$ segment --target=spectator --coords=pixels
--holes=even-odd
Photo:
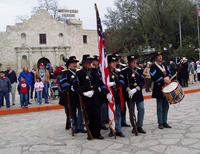
[[[145,91],[148,92],[152,91],[150,89],[151,85],[151,81],[150,68],[151,63],[149,62],[148,62],[143,72],[143,74],[145,78],[146,87]]]
[[[183,87],[188,87],[188,81],[189,77],[188,68],[188,63],[186,58],[184,57],[182,58],[183,62],[181,67],[182,75],[183,83]]]
[[[170,71],[172,76],[176,74],[177,70],[177,68],[173,60],[171,59],[170,58],[169,63],[170,63],[169,68]]]
[[[21,76],[20,79],[21,82],[18,84],[18,92],[20,96],[20,103],[22,108],[26,108],[24,107],[28,108],[29,96],[29,92],[30,88],[29,83],[25,81],[25,77],[23,76]]]
[[[40,77],[38,77],[36,81],[34,86],[36,90],[37,94],[37,104],[43,104],[42,99],[42,94],[44,86],[43,82],[42,82]]]
[[[23,67],[23,71],[19,74],[18,81],[21,82],[21,76],[24,76],[25,77],[25,81],[28,82],[29,86],[29,88],[31,88],[31,87],[33,83],[33,78],[32,74],[28,71],[28,67],[24,66],[26,67]],[[31,104],[29,101],[28,102],[28,104]],[[29,94],[28,96],[28,100],[29,100]],[[30,89],[28,90],[30,93]]]
[[[49,73],[45,68],[44,64],[42,62],[39,66],[39,70],[36,71],[35,76],[35,82],[39,76],[40,77],[42,82],[43,82],[44,86],[43,90],[44,100],[45,98],[45,103],[49,104],[47,103],[49,103],[48,100],[48,85],[50,76]]]
[[[194,80],[196,83],[196,76],[197,72],[196,74],[197,67],[196,62],[195,64],[193,60],[192,63],[194,66]]]
[[[197,66],[197,71],[198,81],[200,81],[200,61]]]
[[[50,63],[47,63],[46,68],[48,70],[50,77],[50,79],[55,79],[54,72],[53,74],[53,69]]]
[[[195,72],[193,62],[192,64],[192,60],[188,60],[189,63],[188,68],[189,76],[190,84],[194,84],[194,76]]]
[[[10,104],[9,91],[10,93],[12,89],[11,84],[11,83],[8,77],[5,76],[5,72],[3,71],[1,71],[0,78],[0,108],[1,108],[3,97],[5,97],[6,101],[6,106],[8,110],[10,108]]]
[[[11,83],[12,88],[11,92],[12,98],[12,105],[15,105],[15,98],[16,88],[17,78],[16,74],[14,70],[12,70],[10,64],[9,66],[8,64],[7,69],[5,72],[5,76],[8,77]]]
[[[56,75],[56,77],[59,75],[60,71],[64,70],[65,69],[61,66],[56,67],[56,70],[54,71],[54,75]]]
[[[34,64],[33,68],[30,73],[31,73],[31,74],[33,78],[33,84],[31,86],[31,91],[30,96],[31,94],[31,99],[29,100],[33,100],[34,84],[35,84],[34,76],[37,69],[37,66],[35,65]],[[35,93],[35,98],[34,96],[35,100],[37,98],[36,94],[36,90]]]

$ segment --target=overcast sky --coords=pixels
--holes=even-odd
[[[81,21],[83,21],[83,28],[86,29],[95,29],[96,27],[96,19],[95,14],[94,3],[96,3],[97,4],[100,15],[101,20],[105,19],[103,15],[107,13],[107,7],[109,7],[113,8],[114,6],[114,0],[58,0],[59,6],[66,6],[71,10],[78,10],[79,12],[80,13],[76,14],[76,18],[80,18]],[[6,31],[6,25],[15,25],[16,16],[19,15],[27,15],[31,16],[31,11],[33,6],[37,6],[38,4],[38,0],[0,0],[0,32]]]

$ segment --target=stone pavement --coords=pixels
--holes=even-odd
[[[126,137],[124,138],[117,137],[117,139],[111,138],[108,137],[108,131],[102,131],[102,135],[106,138],[103,140],[99,140],[95,139],[89,142],[86,138],[86,134],[76,134],[72,138],[70,130],[65,130],[65,122],[66,118],[63,109],[47,111],[10,115],[0,116],[0,154],[61,154],[65,153],[70,154],[108,154],[112,153],[119,154],[127,154],[131,153],[142,154],[164,153],[175,154],[193,154],[200,153],[200,103],[199,99],[200,92],[187,94],[186,95],[180,106],[176,105],[177,109],[172,105],[170,106],[168,122],[174,128],[168,129],[166,128],[162,130],[157,128],[156,105],[155,99],[149,99],[145,100],[145,109],[144,128],[147,132],[147,134],[140,134],[137,136],[131,133],[132,127],[125,128],[124,126],[122,130]],[[127,114],[127,122],[129,123],[128,116]]]
[[[32,104],[28,106],[30,107],[41,106],[49,105],[53,105],[58,104],[59,100],[58,98],[54,99],[50,98],[49,100],[49,104],[45,104],[44,100],[43,101],[44,104],[43,105],[39,105],[38,106],[37,101],[34,100],[30,101]],[[16,100],[15,105],[12,105],[12,101],[10,104],[11,104],[11,109],[16,108],[21,108],[20,101],[20,99],[18,94],[16,91]],[[195,84],[189,84],[189,87],[183,88],[183,90],[187,90],[192,89],[200,88],[200,82],[196,82]],[[151,92],[145,92],[145,90],[143,87],[143,95],[150,95],[153,93]],[[5,103],[5,99],[4,101],[4,106],[2,106],[0,110],[3,109],[7,109]]]

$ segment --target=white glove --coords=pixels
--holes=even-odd
[[[108,87],[114,86],[115,84],[115,82],[109,82],[107,83]]]
[[[135,87],[134,89],[133,89],[128,92],[129,96],[129,98],[132,98],[133,96],[136,92],[137,91]]]
[[[99,92],[101,92],[101,88],[99,86],[98,88]]]
[[[112,101],[112,96],[109,92],[106,97],[107,97],[108,101]]]
[[[71,86],[71,91],[73,91],[74,93],[75,89],[74,91],[73,86]]]
[[[88,91],[84,93],[84,96],[91,98],[92,97],[94,93],[92,91]]]

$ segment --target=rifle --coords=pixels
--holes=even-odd
[[[138,132],[135,120],[135,115],[133,109],[132,97],[131,99],[130,97],[130,103],[131,107],[132,117],[134,124],[135,135],[138,136]],[[128,86],[130,89],[130,84],[128,74],[127,75],[127,80]]]
[[[69,130],[69,129],[71,125],[69,127],[69,109],[66,103],[65,108],[65,112],[67,117],[66,120],[66,125],[65,129],[68,130]],[[65,93],[64,95],[63,93],[65,101],[67,100]]]
[[[87,113],[84,100],[79,94],[79,98],[82,112],[82,116],[84,120],[84,121],[87,131],[88,140],[92,140],[93,138],[93,137],[90,130],[88,126],[89,122]],[[78,85],[80,88],[80,84],[78,78],[77,76],[77,78]]]
[[[67,90],[68,103],[68,107],[69,105],[68,109],[69,109],[70,123],[71,128],[72,136],[74,136],[74,132],[72,124],[72,117],[70,103],[70,99],[69,92]]]

